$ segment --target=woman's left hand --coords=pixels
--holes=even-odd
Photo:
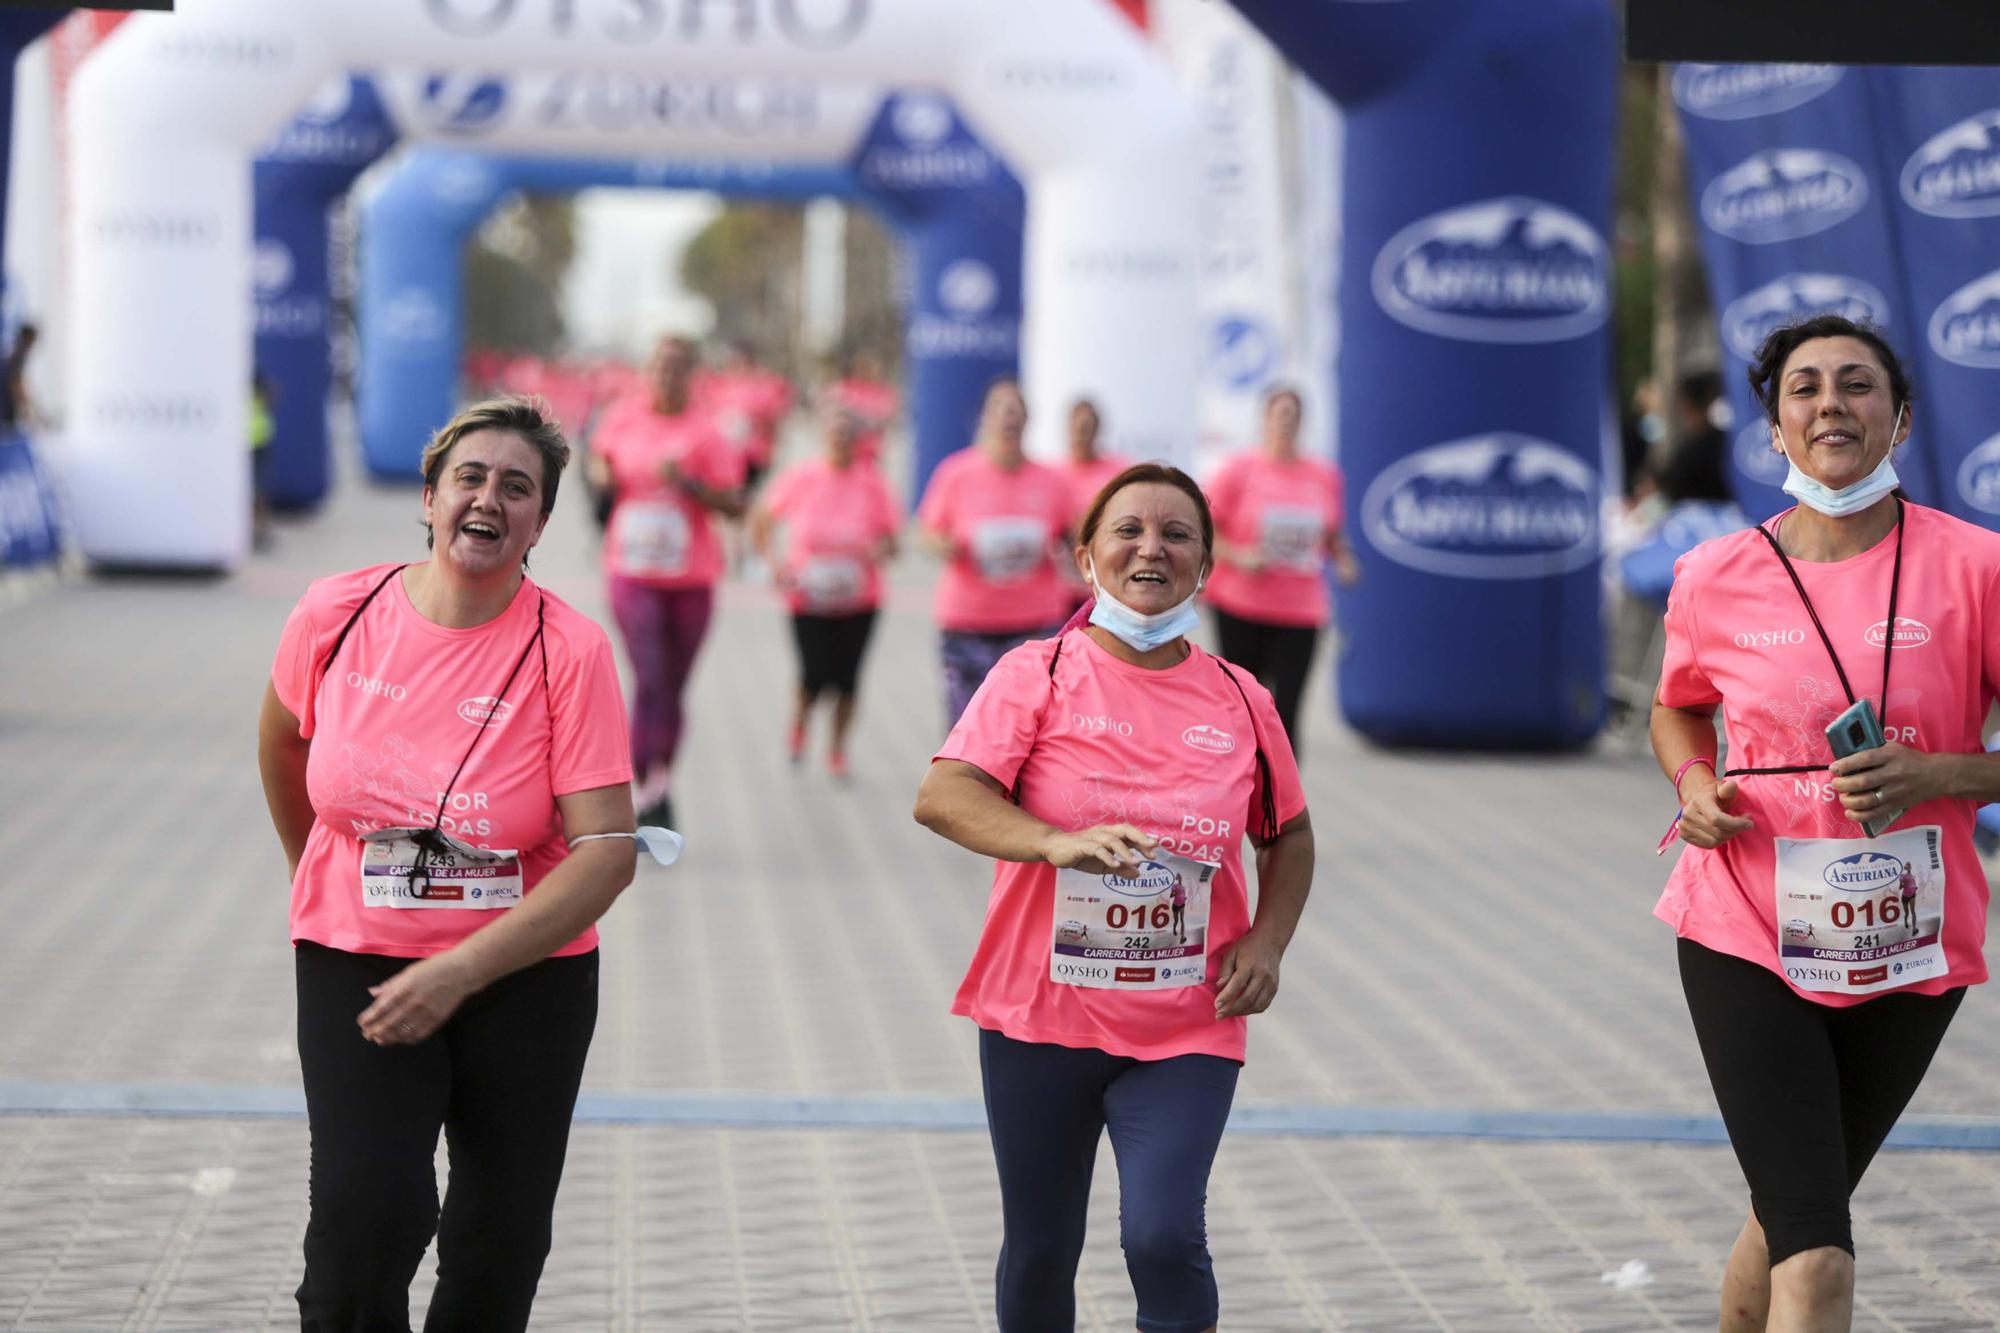
[[[1268,1008],[1277,994],[1282,950],[1259,935],[1254,926],[1237,940],[1224,957],[1219,971],[1215,1015],[1218,1020],[1260,1013]]]
[[[374,1044],[387,1046],[419,1043],[435,1033],[475,989],[462,961],[447,953],[417,960],[380,985],[369,988],[374,1000],[357,1019],[364,1037]]]
[[[1943,762],[1948,757],[1926,753],[1893,741],[1881,746],[1839,759],[1832,766],[1833,786],[1849,818],[1858,823],[1884,810],[1909,809],[1945,794]]]

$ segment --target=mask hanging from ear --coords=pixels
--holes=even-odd
[[[1891,447],[1874,470],[1867,476],[1845,487],[1831,488],[1803,473],[1795,462],[1789,462],[1788,475],[1781,488],[1801,503],[1828,517],[1843,518],[1863,511],[1900,486],[1899,478],[1893,466],[1894,441],[1904,419],[1907,404],[1899,406],[1897,418],[1891,432]]]
[[[1095,592],[1095,603],[1088,622],[1102,628],[1137,651],[1145,652],[1162,646],[1195,630],[1201,623],[1194,602],[1201,585],[1187,599],[1168,610],[1152,614],[1144,614],[1133,610],[1112,596],[1097,580],[1093,558],[1087,575]]]

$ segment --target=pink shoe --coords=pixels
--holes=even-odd
[[[788,744],[788,756],[791,763],[798,764],[804,756],[807,740],[806,729],[802,723],[794,723],[789,733]]]
[[[848,762],[843,752],[834,751],[829,753],[827,762],[829,775],[837,779],[847,779],[850,775]]]

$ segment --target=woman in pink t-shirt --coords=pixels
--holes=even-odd
[[[1715,1094],[1751,1191],[1751,1210],[1724,1273],[1722,1328],[1848,1328],[1854,1299],[1854,1254],[1847,1199],[1922,1078],[1968,985],[1983,981],[1988,886],[1971,839],[1977,805],[2000,797],[2000,758],[1984,754],[1980,729],[2000,685],[2000,536],[1906,500],[1891,461],[1911,422],[1909,385],[1894,353],[1873,327],[1825,314],[1772,332],[1750,370],[1798,506],[1758,527],[1702,544],[1679,561],[1666,615],[1667,652],[1651,729],[1655,751],[1684,804],[1675,828],[1687,843],[1655,912],[1675,928],[1684,990]],[[1849,711],[1860,700],[1875,710],[1886,744],[1835,760],[1827,731],[1869,739]],[[1725,769],[1717,774],[1717,706],[1730,743]]]
[[[636,801],[642,823],[672,826],[673,814],[669,791],[672,765],[684,732],[683,696],[712,614],[715,588],[726,565],[717,519],[743,516],[744,456],[724,438],[692,393],[696,348],[686,337],[668,337],[656,349],[651,392],[612,404],[594,429],[588,466],[593,488],[614,498],[603,551],[611,605],[633,667],[631,738]]]
[[[789,754],[795,763],[803,756],[810,707],[823,692],[834,695],[828,768],[837,778],[848,775],[846,741],[855,712],[859,671],[881,599],[881,563],[894,557],[901,512],[881,473],[857,460],[860,422],[849,410],[833,405],[826,410],[826,455],[799,463],[777,477],[751,515],[751,537],[761,558],[777,571],[791,609],[795,643],[801,670],[790,733]],[[785,531],[783,562],[775,560],[771,535],[779,524]]]
[[[1295,389],[1282,385],[1269,388],[1264,399],[1262,443],[1225,461],[1207,485],[1217,527],[1216,571],[1205,592],[1216,616],[1219,645],[1224,656],[1252,671],[1272,692],[1289,737],[1299,747],[1298,711],[1321,629],[1329,622],[1331,609],[1326,574],[1329,559],[1343,583],[1354,583],[1360,569],[1343,537],[1343,482],[1338,469],[1300,454],[1301,398]]]
[[[1082,514],[1109,480],[1132,465],[1129,458],[1100,451],[1101,417],[1094,401],[1080,397],[1072,404],[1069,416],[1068,455],[1059,467],[1069,484],[1073,513]],[[1071,614],[1090,598],[1090,591],[1080,572],[1068,561],[1059,561],[1058,565],[1068,603],[1065,614]]]
[[[1060,626],[1069,603],[1054,558],[1066,542],[1076,513],[1068,483],[1058,471],[1026,459],[1022,442],[1028,413],[1017,382],[1004,376],[988,387],[975,444],[943,459],[933,472],[918,508],[919,536],[925,547],[946,562],[933,602],[939,627],[947,725],[955,723],[988,671],[1008,651],[1027,640],[1047,637]]]
[[[829,401],[854,413],[859,423],[860,433],[857,443],[857,458],[865,466],[874,467],[880,464],[884,440],[899,411],[900,398],[896,388],[884,380],[880,359],[871,351],[861,349],[852,353],[840,377],[824,390]]]
[[[1123,1246],[1143,1328],[1204,1329],[1216,1323],[1218,1305],[1201,1204],[1245,1049],[1246,1016],[1264,1011],[1277,993],[1279,965],[1310,889],[1314,842],[1295,761],[1266,689],[1184,637],[1200,623],[1192,602],[1209,566],[1213,529],[1202,491],[1179,469],[1145,463],[1114,477],[1084,515],[1076,556],[1097,596],[1058,637],[1016,647],[989,674],[924,777],[914,816],[932,830],[997,862],[983,929],[952,1009],[978,1024],[987,1116],[1001,1181],[1004,1237],[997,1282],[1000,1328],[1072,1328],[1075,1276],[1098,1141],[1107,1128],[1117,1149]],[[1259,894],[1253,922],[1240,850],[1246,833],[1255,847]]]
[[[285,624],[259,722],[260,762],[270,812],[293,873],[290,932],[296,948],[298,1039],[311,1132],[310,1199],[300,1314],[305,1328],[407,1327],[408,1286],[435,1231],[441,1256],[429,1327],[522,1330],[550,1243],[551,1212],[597,1005],[596,923],[634,874],[634,825],[622,707],[610,644],[599,627],[525,577],[526,557],[544,529],[569,450],[557,426],[528,401],[501,398],[463,410],[435,436],[422,457],[430,560],[339,574],[312,584]],[[440,1216],[433,1160],[440,1129],[448,1126],[451,1184]]]

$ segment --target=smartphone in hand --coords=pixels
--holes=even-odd
[[[1840,714],[1825,730],[1833,756],[1837,759],[1882,746],[1885,740],[1872,700],[1864,697]],[[1869,837],[1877,837],[1905,813],[1902,808],[1871,812],[1860,824]]]

